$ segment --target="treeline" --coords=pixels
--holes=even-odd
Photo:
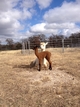
[[[63,44],[64,44],[64,47],[68,47],[66,46],[73,47],[80,47],[80,33],[73,33],[75,34],[71,34],[71,36],[67,37],[62,36],[64,35],[53,35],[49,37],[49,46],[58,47],[62,47]],[[63,42],[64,42],[64,43],[63,43]]]
[[[17,50],[22,48],[22,43],[20,42],[16,42],[16,43],[12,40],[14,39],[9,38],[7,39],[6,40],[6,44],[2,45],[0,41],[0,50]]]
[[[64,35],[56,35],[52,34],[52,35],[48,37],[43,34],[35,35],[32,36],[27,38],[28,39],[24,39],[18,42],[14,42],[13,39],[10,38],[6,39],[6,44],[4,45],[1,44],[1,40],[0,43],[0,50],[15,50],[22,49],[22,44],[25,43],[28,48],[27,44],[28,46],[28,40],[30,43],[30,48],[33,48],[34,45],[38,45],[38,47],[41,41],[46,42],[48,42],[48,47],[62,47],[62,42],[64,42],[64,46],[67,47],[68,46],[73,47],[78,46],[76,47],[80,46],[80,33],[73,33],[75,34],[70,34],[72,35],[68,37],[64,37]]]

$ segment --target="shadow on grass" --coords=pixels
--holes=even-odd
[[[16,65],[12,67],[15,68],[21,68],[26,69],[30,69],[30,65]]]
[[[17,68],[20,69],[20,73],[21,71],[21,69],[25,69],[31,72],[36,71],[38,69],[35,67],[31,68],[30,65],[16,65],[14,66],[13,67],[13,68]]]

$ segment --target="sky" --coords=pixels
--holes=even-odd
[[[0,0],[0,39],[1,43],[4,43],[7,38],[11,38],[15,41],[21,40],[22,39],[27,38],[33,35],[42,34],[46,34],[44,35],[49,36],[53,34],[57,34],[57,35],[61,34],[67,36],[68,36],[73,33],[80,32],[80,0]]]

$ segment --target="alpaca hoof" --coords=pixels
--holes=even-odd
[[[52,68],[48,68],[51,70],[52,70]]]
[[[38,71],[41,71],[39,68]]]

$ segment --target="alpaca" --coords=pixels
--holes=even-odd
[[[42,62],[44,59],[45,57],[46,59],[49,63],[49,69],[52,70],[52,63],[50,59],[51,55],[52,54],[48,51],[45,51],[38,53],[38,47],[36,45],[36,48],[35,46],[33,50],[35,51],[35,54],[39,60],[39,71],[41,71]]]
[[[46,42],[41,42],[40,44],[41,52],[44,51],[45,51],[46,47],[46,46],[48,43],[49,42],[44,43]],[[35,60],[31,62],[30,67],[31,68],[37,65],[39,65],[39,61],[37,57]],[[48,63],[48,62],[44,57],[43,64],[47,69]]]
[[[45,43],[43,42],[40,43],[41,52],[45,51],[46,47],[46,45],[49,43],[47,42]],[[44,57],[43,62],[44,65],[47,69],[48,63],[48,62]],[[38,62],[39,64],[39,61]]]
[[[45,51],[46,47],[46,46],[48,43],[49,42],[43,43],[45,42],[41,42],[40,45],[41,51]]]

